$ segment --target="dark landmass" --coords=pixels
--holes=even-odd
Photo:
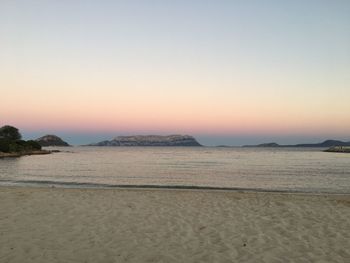
[[[327,140],[321,143],[315,144],[299,144],[295,146],[297,147],[325,147],[342,146],[350,146],[350,142],[345,142],[337,140]]]
[[[108,140],[97,143],[90,144],[86,146],[201,146],[194,137],[187,135],[170,135],[166,136],[154,135],[137,135],[135,136],[119,136],[109,141]]]
[[[59,137],[55,135],[46,135],[37,139],[36,140],[40,145],[44,147],[51,146],[71,146],[66,142],[64,141]]]
[[[318,147],[322,148],[338,146],[350,146],[350,142],[346,142],[335,140],[327,140],[321,143],[300,144],[290,145],[280,145],[276,143],[267,143],[255,145],[245,145],[242,147]]]
[[[350,153],[350,146],[334,146],[336,147],[332,147],[326,150],[325,151],[325,152],[329,152],[344,153]]]
[[[40,149],[42,148],[38,142],[31,140],[26,141],[21,139],[23,137],[20,133],[17,128],[12,126],[6,125],[0,128],[0,158],[11,157],[18,157],[26,155],[48,154],[52,152]]]
[[[251,145],[245,145],[241,146],[246,148],[247,147],[287,147],[287,144],[286,146],[280,145],[276,143],[261,143],[263,144]]]
[[[262,143],[264,144],[252,145],[250,145],[252,146],[248,145],[242,147],[282,147],[282,146],[276,143]]]

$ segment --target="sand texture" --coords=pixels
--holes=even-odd
[[[245,193],[213,191],[167,190],[84,189],[30,188],[0,187],[0,262],[156,262],[326,262],[350,262],[350,196],[331,196],[265,193]]]

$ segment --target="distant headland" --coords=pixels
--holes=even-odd
[[[6,125],[0,128],[0,158],[5,157],[17,157],[25,155],[47,154],[51,153],[50,151],[42,150],[41,145],[37,142],[33,140],[27,140],[29,141],[22,140],[22,135],[16,127]]]
[[[55,135],[46,135],[35,140],[27,140],[29,141],[22,140],[22,136],[17,128],[9,125],[6,125],[0,128],[0,158],[9,157],[18,157],[26,155],[34,155],[49,154],[55,152],[61,152],[57,150],[43,150],[42,147],[49,146],[71,146],[66,142],[62,140],[62,139]]]
[[[281,145],[274,142],[270,143],[266,143],[255,145],[245,145],[242,147],[318,147],[322,148],[340,146],[350,146],[350,142],[345,142],[337,140],[326,140],[326,141],[319,143],[300,144],[290,145]]]
[[[187,135],[169,135],[165,136],[157,135],[136,135],[134,136],[119,136],[111,140],[107,140],[96,143],[90,144],[86,146],[202,146],[194,137]]]
[[[59,137],[55,135],[46,135],[44,136],[39,138],[34,141],[38,142],[41,146],[45,147],[50,146],[71,146],[66,142],[64,141]]]

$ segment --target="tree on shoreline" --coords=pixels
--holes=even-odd
[[[0,137],[1,139],[5,139],[14,141],[19,140],[23,137],[22,136],[19,132],[17,128],[16,128],[12,126],[6,125],[0,128]]]

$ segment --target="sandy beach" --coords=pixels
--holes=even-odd
[[[121,189],[78,189],[44,188],[0,187],[0,262],[346,262],[350,257],[350,195],[321,195],[262,193],[247,193],[216,191]]]

